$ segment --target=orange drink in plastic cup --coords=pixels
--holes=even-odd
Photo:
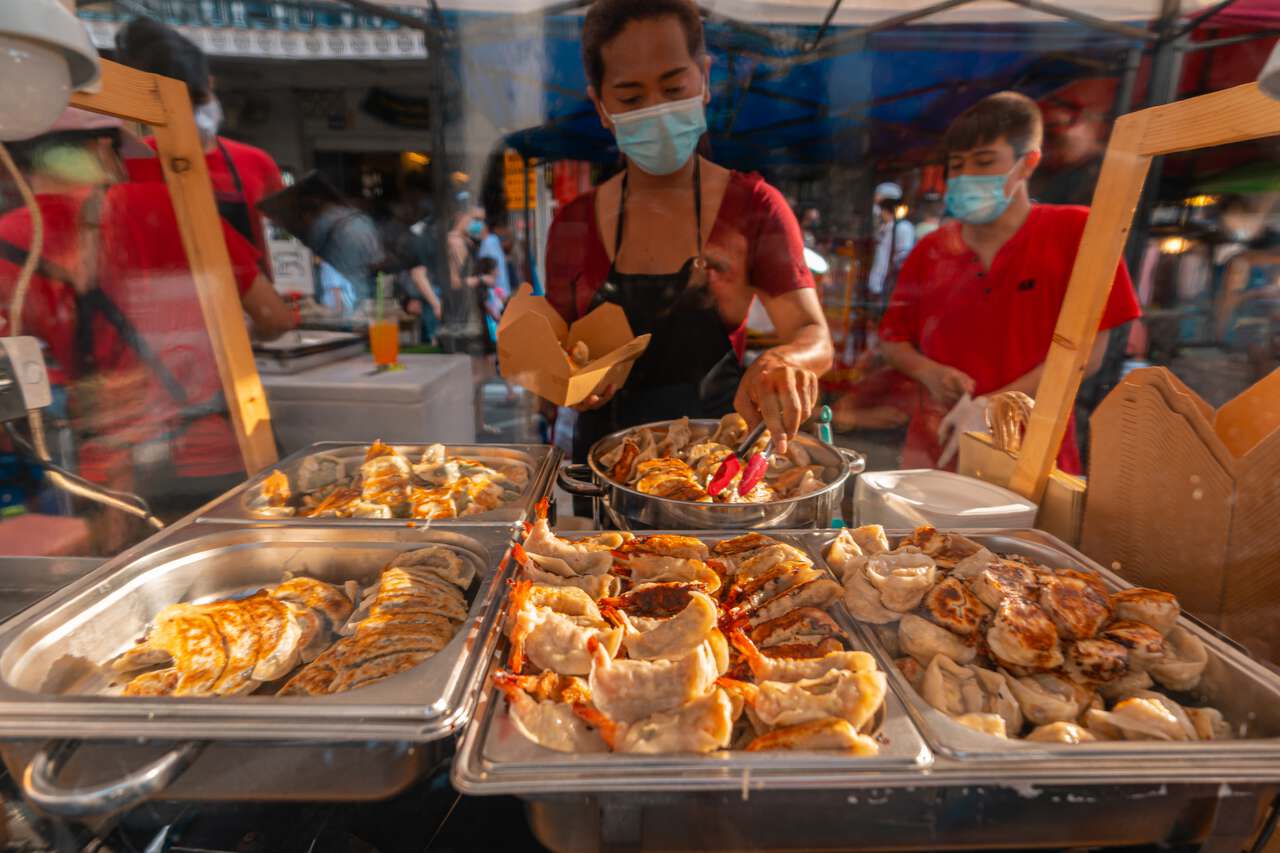
[[[398,360],[399,344],[399,323],[394,319],[372,320],[369,325],[369,334],[370,346],[376,367],[387,367],[396,364]]]

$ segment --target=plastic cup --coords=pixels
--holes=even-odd
[[[377,367],[388,367],[396,364],[398,360],[399,348],[399,323],[393,319],[375,320],[370,321],[369,328],[370,349]]]

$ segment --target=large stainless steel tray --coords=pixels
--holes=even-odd
[[[362,462],[369,443],[318,442],[293,454],[234,489],[197,514],[197,521],[219,523],[268,523],[286,526],[321,527],[407,527],[512,525],[532,517],[535,505],[549,494],[563,453],[553,446],[510,444],[446,445],[447,453],[482,460],[491,459],[503,462],[524,464],[529,470],[529,484],[520,499],[489,512],[461,518],[436,520],[388,519],[281,518],[264,516],[254,512],[248,504],[258,494],[265,479],[275,470],[283,471],[294,484],[299,467],[307,457],[320,453],[339,456],[348,462],[348,470],[354,470]],[[394,444],[395,449],[416,460],[426,448],[426,444]]]
[[[507,529],[473,528],[462,531],[367,528],[217,527],[189,524],[137,548],[0,627],[0,736],[65,735],[67,718],[96,718],[101,724],[89,736],[234,737],[257,739],[350,738],[352,721],[360,722],[360,734],[425,742],[454,732],[468,711],[466,694],[471,673],[483,664],[482,646],[492,619],[495,600],[505,591],[499,564],[510,542]],[[161,608],[173,603],[236,596],[282,580],[286,571],[338,582],[354,579],[368,583],[396,553],[436,544],[454,550],[477,570],[468,618],[450,644],[429,661],[405,673],[363,689],[321,698],[261,696],[145,699],[102,695],[111,678],[99,666],[131,646]]]
[[[425,529],[215,526],[186,524],[157,535],[0,627],[0,735],[7,764],[22,776],[25,792],[46,808],[70,815],[110,811],[167,789],[166,797],[197,799],[362,799],[391,796],[443,757],[452,736],[471,717],[478,679],[497,639],[492,622],[505,588],[509,528]],[[246,593],[282,579],[285,570],[333,581],[371,581],[395,554],[429,545],[451,548],[476,569],[468,617],[451,643],[427,663],[368,688],[326,697],[245,697],[144,699],[96,694],[108,682],[98,666],[131,645],[161,608],[177,601],[198,601]],[[104,767],[135,767],[124,779],[99,782]],[[38,738],[83,738],[85,746],[39,744]],[[79,788],[69,790],[55,781],[64,767]],[[267,766],[250,783],[235,769]],[[145,759],[152,762],[139,771],[134,762]]]
[[[865,469],[866,459],[861,454],[834,446],[806,433],[799,434],[794,440],[809,453],[814,463],[824,466],[824,488],[803,496],[756,504],[703,503],[665,498],[643,493],[609,478],[599,459],[635,430],[648,428],[663,436],[671,421],[660,421],[619,431],[600,439],[589,449],[587,465],[570,465],[561,470],[558,482],[561,487],[573,494],[597,500],[597,518],[619,529],[656,530],[728,530],[825,528],[842,515],[841,499],[847,482]],[[696,435],[708,435],[719,425],[717,420],[697,419],[690,422]]]
[[[506,713],[506,704],[486,677],[473,722],[464,735],[453,765],[454,786],[466,794],[546,794],[660,789],[666,791],[753,790],[762,786],[773,788],[808,788],[857,783],[873,784],[885,770],[909,770],[916,774],[931,763],[931,755],[895,696],[888,694],[876,734],[881,743],[881,755],[874,757],[852,757],[838,753],[810,752],[749,753],[737,750],[709,756],[685,755],[642,756],[611,754],[566,754],[543,748],[527,740],[515,729]],[[856,648],[859,644],[856,626],[841,606],[832,611]],[[770,535],[808,550],[807,536],[784,532]],[[711,542],[737,535],[723,531],[686,533]],[[490,674],[499,667],[499,655],[506,645],[505,639],[490,661]],[[825,565],[815,554],[816,565]]]
[[[965,760],[1092,762],[1109,758],[1164,763],[1201,762],[1210,758],[1227,759],[1233,757],[1274,761],[1280,774],[1280,678],[1239,650],[1238,646],[1212,629],[1184,615],[1180,624],[1203,641],[1211,657],[1200,686],[1190,694],[1170,694],[1174,699],[1190,705],[1208,705],[1218,708],[1232,725],[1237,739],[1211,742],[1164,742],[1146,741],[1100,742],[1071,745],[1046,744],[1017,739],[1003,740],[971,731],[931,706],[909,683],[893,663],[894,656],[878,626],[858,623],[859,630],[872,651],[879,656],[893,689],[901,697],[931,747],[940,755]],[[1047,533],[1036,530],[966,530],[963,534],[995,552],[1025,555],[1049,566],[1096,571],[1114,590],[1133,586]],[[815,549],[823,553],[837,531],[814,533]],[[911,531],[889,531],[890,539]]]

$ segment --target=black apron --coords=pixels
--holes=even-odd
[[[579,413],[574,436],[573,461],[584,462],[591,444],[612,432],[645,423],[688,416],[692,418],[716,418],[729,413],[744,371],[707,283],[706,261],[703,255],[702,234],[700,160],[695,165],[693,186],[697,235],[697,255],[687,260],[678,272],[667,274],[626,274],[615,269],[624,233],[628,181],[624,172],[614,249],[614,262],[603,285],[592,300],[591,309],[607,301],[621,306],[635,335],[651,334],[650,344],[634,366],[625,384],[603,408]]]
[[[220,138],[215,141],[219,151],[232,177],[235,189],[235,193],[225,193],[215,190],[214,195],[219,215],[261,253],[258,262],[259,268],[270,281],[274,278],[270,267],[267,245],[258,245],[258,238],[253,227],[252,220],[253,213],[249,206],[239,171]]]

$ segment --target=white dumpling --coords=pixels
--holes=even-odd
[[[1068,744],[1076,744],[1097,741],[1096,737],[1084,728],[1073,722],[1060,721],[1036,727],[1025,739],[1029,741],[1038,742]]]
[[[881,603],[887,609],[904,613],[917,607],[925,594],[934,584],[937,574],[936,564],[931,557],[917,553],[878,554],[869,558],[863,572],[870,584],[880,593]]]
[[[1185,709],[1177,702],[1168,696],[1155,691],[1147,690],[1135,692],[1134,698],[1146,699],[1157,703],[1164,707],[1177,721],[1183,732],[1188,738],[1193,740],[1197,737],[1195,727]]]
[[[1008,733],[1005,719],[996,714],[986,713],[968,713],[954,717],[956,722],[975,731],[992,736],[1007,739]]]
[[[565,702],[537,701],[522,690],[508,692],[510,718],[518,731],[530,740],[542,746],[559,752],[572,753],[593,753],[606,752],[607,748],[600,736],[575,714],[571,705]]]
[[[852,533],[848,528],[843,528],[827,548],[825,556],[829,566],[835,573],[837,577],[843,580],[847,577],[848,571],[855,567],[859,570],[865,566],[865,556],[861,548],[853,538]]]
[[[709,643],[704,642],[690,654],[677,660],[616,660],[598,650],[593,656],[589,678],[590,695],[597,708],[614,722],[630,723],[658,713],[675,711],[692,700],[707,693],[719,675],[716,657]]]
[[[971,713],[996,714],[1004,720],[1004,731],[1015,733],[1022,728],[1022,714],[1017,702],[1000,674],[974,666],[961,666],[943,655],[937,655],[925,671],[919,689],[922,696],[934,707],[953,717]]]
[[[690,600],[683,610],[670,618],[653,620],[656,624],[646,629],[640,629],[629,619],[624,611],[616,611],[624,626],[623,644],[630,658],[645,660],[669,659],[675,660],[691,653],[706,640],[708,634],[716,626],[718,610],[714,601],[704,593],[692,590],[689,594]]]
[[[718,688],[674,711],[656,713],[625,726],[619,726],[619,736],[614,737],[613,748],[616,752],[638,754],[687,753],[707,753],[728,747],[732,736],[734,719],[732,701],[724,690]]]
[[[855,618],[861,621],[873,624],[887,624],[896,622],[902,615],[883,606],[879,591],[870,584],[863,571],[867,558],[860,557],[855,560],[863,565],[854,565],[844,577],[844,600],[846,607]]]
[[[976,650],[962,639],[949,631],[913,614],[904,614],[900,620],[898,635],[900,649],[926,666],[938,655],[944,655],[958,663],[969,663],[976,655]]]
[[[1187,727],[1163,703],[1149,698],[1133,697],[1120,701],[1110,712],[1094,709],[1085,713],[1084,722],[1090,732],[1104,739],[1113,740],[1141,740],[1186,741],[1195,739],[1194,727]]]
[[[1116,701],[1132,694],[1137,691],[1145,690],[1153,686],[1153,681],[1149,673],[1144,670],[1131,670],[1109,682],[1098,684],[1097,688],[1101,696],[1108,701]]]
[[[1074,722],[1089,704],[1093,694],[1065,678],[1053,673],[1035,673],[1018,679],[1005,673],[1006,681],[1026,720],[1037,727],[1057,722]]]
[[[887,536],[882,525],[875,524],[861,526],[850,531],[852,539],[861,549],[863,553],[869,556],[888,552],[890,548]]]
[[[621,590],[621,581],[618,576],[611,574],[600,575],[566,576],[545,571],[536,562],[531,562],[522,567],[523,574],[535,583],[550,586],[559,586],[572,587],[583,590],[595,601],[607,597],[616,596]]]
[[[560,538],[551,531],[546,518],[539,518],[533,525],[523,545],[524,550],[535,559],[539,557],[556,559],[563,562],[576,575],[598,575],[607,573],[613,565],[613,557],[609,550],[600,548],[591,543],[575,543]]]
[[[1147,670],[1157,683],[1170,690],[1183,692],[1193,690],[1199,683],[1208,662],[1208,652],[1201,640],[1184,627],[1174,626],[1165,637],[1164,653],[1158,661],[1148,665]]]
[[[1190,720],[1199,739],[1203,741],[1231,739],[1232,735],[1231,726],[1217,709],[1209,707],[1202,708],[1184,708],[1185,713]]]
[[[1179,602],[1175,596],[1166,592],[1144,588],[1132,588],[1112,594],[1111,599],[1116,619],[1140,622],[1154,627],[1163,635],[1167,635],[1174,627],[1180,614]]]

